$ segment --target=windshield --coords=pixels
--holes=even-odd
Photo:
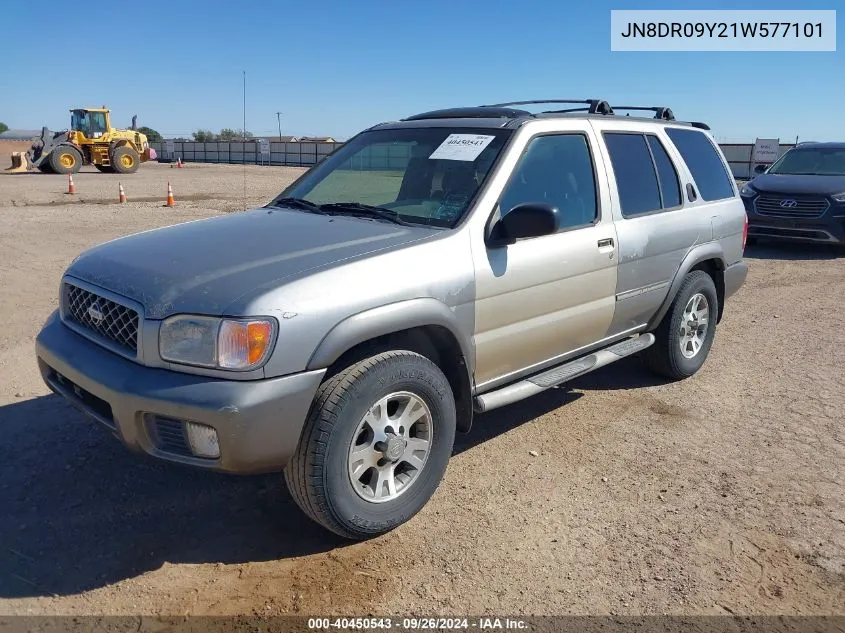
[[[813,175],[845,175],[845,149],[825,148],[808,148],[804,149],[792,149],[786,153],[769,169],[768,174]]]
[[[280,194],[276,200],[285,198],[303,200],[331,213],[360,212],[360,206],[377,207],[406,222],[446,227],[454,226],[463,216],[486,177],[510,134],[511,130],[468,128],[406,128],[368,131],[354,138]]]
[[[81,132],[86,136],[90,138],[106,132],[105,112],[90,112],[83,110],[76,110],[72,112],[71,123],[71,129]]]

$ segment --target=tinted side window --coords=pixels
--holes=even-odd
[[[626,217],[656,211],[662,207],[656,174],[649,149],[644,136],[640,134],[612,133],[605,133],[604,137],[610,155],[619,195],[622,213]]]
[[[597,217],[596,190],[592,158],[586,137],[580,134],[541,135],[530,141],[500,199],[500,208],[503,215],[518,204],[535,202],[552,204],[558,208],[561,218],[560,228],[565,229],[592,223]]]
[[[667,128],[666,132],[678,150],[688,167],[696,184],[702,199],[706,201],[717,200],[734,196],[733,186],[726,170],[715,148],[707,136],[700,131],[674,128]]]
[[[659,139],[655,136],[649,135],[647,138],[657,170],[663,207],[668,208],[676,207],[681,205],[681,195],[678,176],[674,166],[665,149]]]

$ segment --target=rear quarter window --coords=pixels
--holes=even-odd
[[[666,128],[666,134],[678,150],[689,169],[697,187],[701,198],[706,201],[712,201],[730,198],[735,195],[732,181],[718,152],[708,137],[701,131],[675,128]]]

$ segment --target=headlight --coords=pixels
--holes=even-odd
[[[204,367],[235,370],[247,370],[256,368],[265,362],[271,351],[274,341],[276,324],[275,320],[266,318],[246,319],[223,319],[214,317],[179,315],[167,319],[162,323],[159,335],[159,351],[162,359],[171,362]]]
[[[745,183],[740,190],[740,196],[749,198],[755,196],[758,192],[754,188],[749,185],[751,184]]]
[[[838,202],[845,202],[845,192],[838,194],[832,196],[833,199]]]

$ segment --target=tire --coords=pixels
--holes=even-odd
[[[50,174],[54,173],[50,165],[49,160],[46,160],[38,165],[37,169],[43,173]]]
[[[46,162],[49,162],[50,169],[55,173],[60,174],[66,174],[77,173],[81,168],[83,159],[81,153],[75,148],[69,145],[60,145],[51,152]]]
[[[125,145],[116,148],[112,151],[111,158],[111,167],[115,172],[123,174],[129,174],[137,171],[140,163],[140,156],[133,148]]]
[[[94,165],[96,169],[102,173],[115,173],[114,169],[110,166],[102,165]]]
[[[384,534],[410,519],[427,503],[442,479],[454,444],[456,417],[454,397],[448,381],[438,367],[427,358],[409,351],[391,351],[368,358],[351,366],[323,383],[318,390],[296,452],[284,471],[286,482],[293,498],[306,515],[329,530],[347,539],[362,540]],[[387,414],[387,429],[393,431],[387,443],[376,441],[384,435],[373,431],[383,414],[364,419],[373,409]],[[405,427],[400,413],[407,410],[422,413],[418,420]],[[427,435],[428,448],[424,456],[421,448],[412,453],[401,445],[422,446]],[[393,482],[393,486],[377,477],[380,470]],[[352,450],[368,460],[353,461]],[[376,454],[382,458],[374,465],[366,466]],[[419,468],[412,467],[406,459],[415,460]]]
[[[687,274],[669,310],[653,333],[656,339],[654,344],[645,350],[643,355],[647,364],[652,371],[671,380],[678,380],[686,378],[696,373],[704,363],[709,353],[715,334],[718,311],[718,295],[712,278],[705,271],[697,270]],[[706,330],[701,332],[702,307],[707,307]],[[696,308],[691,315],[698,318],[688,320],[684,318],[690,307]],[[690,320],[698,322],[698,327],[690,328],[689,324]],[[697,308],[693,299],[698,298]],[[702,305],[700,297],[707,305]],[[694,328],[695,336],[691,336]]]

